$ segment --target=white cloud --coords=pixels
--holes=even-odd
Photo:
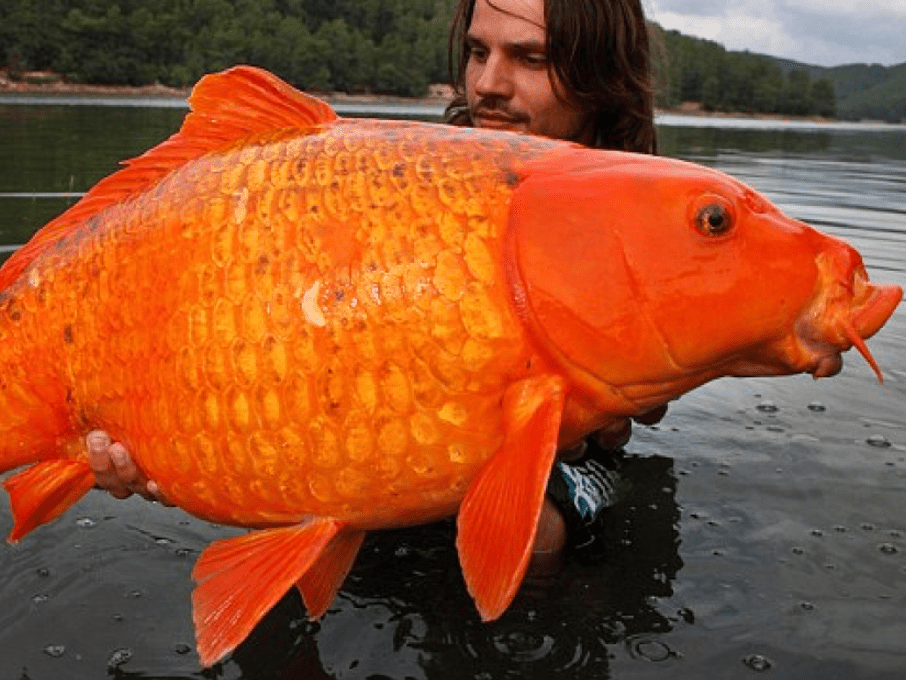
[[[732,50],[744,50],[828,66],[857,62],[893,64],[906,62],[906,41],[903,36],[903,29],[906,25],[906,0],[859,0],[858,4],[849,0],[730,0],[726,2],[711,0],[646,0],[648,16],[666,28],[717,42]]]

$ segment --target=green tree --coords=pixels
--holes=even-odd
[[[807,71],[803,69],[789,71],[786,84],[778,101],[778,111],[785,114],[796,115],[807,115],[810,111],[810,92],[811,88],[810,77]]]
[[[821,79],[812,84],[810,96],[814,113],[829,118],[835,117],[837,112],[836,95],[835,89],[832,83],[826,79]]]

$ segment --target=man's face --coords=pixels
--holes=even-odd
[[[469,54],[466,70],[466,96],[475,127],[505,129],[592,144],[594,132],[590,117],[556,96],[565,91],[557,78],[549,75],[546,47],[546,30],[544,14],[544,0],[476,0],[472,19],[467,35]]]

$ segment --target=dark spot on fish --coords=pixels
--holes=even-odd
[[[403,163],[398,163],[393,166],[392,175],[397,178],[402,177],[405,173],[405,167]]]
[[[71,325],[67,324],[63,330],[63,339],[65,343],[70,344],[73,342],[73,333]]]
[[[315,214],[319,213],[319,207],[316,205],[311,205],[309,208],[309,212],[313,214]]]
[[[511,170],[509,170],[504,172],[504,181],[509,188],[515,188],[519,184],[520,180],[519,174]]]
[[[345,292],[341,289],[337,289],[334,293],[334,297],[337,302],[339,302],[343,300],[345,296]]]
[[[11,309],[9,312],[9,317],[12,321],[16,322],[21,319],[21,312],[17,309]]]
[[[270,262],[270,258],[265,254],[261,254],[258,259],[255,270],[255,275],[262,275],[266,273],[268,269]]]

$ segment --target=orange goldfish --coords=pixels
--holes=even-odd
[[[810,373],[819,378],[841,370],[841,353],[855,345],[881,376],[863,341],[883,326],[903,296],[899,287],[872,284],[852,247],[785,216],[763,196],[721,172],[669,159],[583,148],[569,143],[500,132],[410,122],[340,119],[327,104],[299,92],[265,71],[239,67],[200,80],[190,99],[192,109],[178,133],[93,187],[80,202],[47,225],[0,269],[0,473],[28,466],[5,480],[14,518],[12,542],[57,517],[94,486],[83,437],[97,427],[121,441],[170,501],[202,519],[257,529],[208,546],[194,568],[193,610],[200,661],[207,667],[230,652],[289,588],[298,587],[313,618],[324,613],[350,570],[366,531],[424,523],[458,513],[458,549],[467,586],[483,620],[495,619],[510,605],[525,572],[555,451],[618,419],[644,413],[716,377]]]

